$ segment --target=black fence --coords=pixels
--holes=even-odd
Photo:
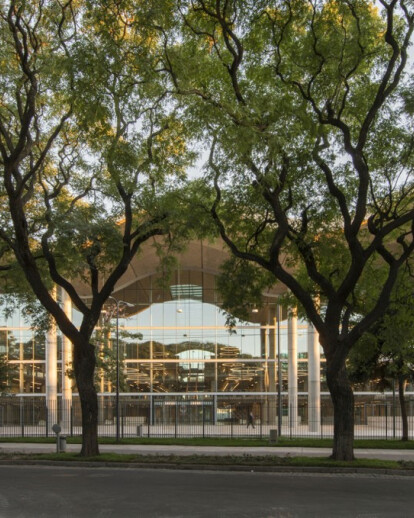
[[[120,397],[118,409],[112,397],[99,397],[98,435],[102,437],[221,437],[256,438],[269,437],[275,429],[278,435],[288,437],[302,437],[329,438],[333,436],[333,409],[329,398],[322,399],[320,407],[313,409],[302,403],[296,409],[289,407],[287,398],[283,398],[280,413],[274,398],[264,398],[216,396],[211,398],[169,397]],[[78,436],[82,434],[80,402],[76,397],[70,401],[59,401],[47,404],[43,398],[36,398],[7,396],[0,398],[0,437],[54,437],[52,426],[59,423],[64,434],[70,436]],[[395,401],[358,403],[355,408],[355,438],[401,439],[402,425],[399,408]],[[413,439],[414,405],[411,400],[408,405],[408,415],[409,436]]]

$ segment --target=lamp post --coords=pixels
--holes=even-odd
[[[119,442],[120,438],[120,408],[119,401],[120,383],[119,360],[119,309],[121,304],[127,307],[134,307],[134,305],[123,300],[119,300],[112,296],[107,297],[113,300],[116,305],[116,441]]]

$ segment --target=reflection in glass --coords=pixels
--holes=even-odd
[[[12,393],[16,393],[20,392],[20,378],[19,374],[20,368],[19,364],[13,363],[15,364],[9,363],[8,366],[8,385],[9,389]]]
[[[0,331],[0,354],[3,355],[7,355],[7,331],[1,330]]]
[[[19,340],[15,335],[13,331],[8,331],[7,334],[7,339],[8,359],[11,360],[17,360],[21,359],[20,356],[20,345]]]
[[[23,342],[23,359],[25,360],[29,360],[33,359],[33,334],[31,333],[23,332],[21,335],[21,339]]]
[[[37,360],[44,360],[45,358],[45,336],[40,336],[36,335],[34,339],[34,359]]]
[[[265,368],[261,362],[250,363],[244,362],[220,362],[218,365],[218,391],[223,392],[244,392],[261,391],[265,390]]]

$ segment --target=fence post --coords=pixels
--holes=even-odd
[[[153,412],[153,398],[151,394],[149,397],[148,420],[148,424],[154,425]]]
[[[177,438],[177,428],[178,412],[178,401],[176,398],[175,405],[175,438]]]
[[[45,402],[45,414],[46,432],[46,438],[50,437],[49,436],[49,415],[48,408]]]
[[[396,437],[396,403],[395,384],[395,379],[393,379],[393,394],[392,398],[393,414],[393,439],[397,438]]]
[[[21,437],[24,437],[24,398],[21,398],[20,405],[20,415],[21,433]]]
[[[321,404],[320,421],[320,427],[321,439],[323,439],[323,407]]]
[[[121,403],[120,413],[121,415],[121,437],[123,440],[124,436],[124,420],[125,422],[124,415],[124,408]]]
[[[282,434],[283,422],[283,405],[282,398],[278,396],[277,404],[275,400],[275,411],[277,405],[277,411],[278,427],[277,425],[278,430],[278,434],[279,438]]]
[[[386,439],[388,439],[388,404],[386,401],[385,408],[386,425]]]
[[[260,439],[264,438],[263,437],[263,430],[262,426],[263,420],[263,406],[261,402],[259,402],[260,412]]]
[[[203,399],[202,406],[202,419],[203,429],[202,427],[203,433],[203,438],[205,438],[205,403]]]
[[[73,437],[73,401],[70,406],[70,436]]]
[[[148,410],[147,422],[148,424],[148,431],[147,433],[149,439],[150,437],[150,426],[153,424],[151,420],[151,410],[152,402],[152,398],[150,395]]]

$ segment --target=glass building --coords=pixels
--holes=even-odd
[[[202,401],[209,422],[231,419],[228,409],[231,404],[244,409],[253,407],[264,423],[271,424],[277,419],[279,403],[283,405],[285,417],[292,426],[306,422],[311,431],[318,433],[321,425],[321,409],[329,400],[324,374],[324,360],[315,331],[308,323],[297,319],[294,311],[279,317],[278,296],[283,292],[281,288],[269,289],[263,296],[263,307],[251,309],[249,321],[236,320],[236,325],[229,329],[215,280],[226,253],[219,243],[192,242],[178,259],[178,269],[166,280],[158,270],[156,251],[149,245],[135,260],[109,300],[103,312],[96,339],[97,352],[100,362],[95,376],[100,401],[113,402],[116,389],[113,363],[117,361],[120,372],[120,397],[125,401],[139,401],[146,421],[166,420],[178,409],[190,419],[201,410],[197,402]],[[23,398],[30,396],[44,398],[51,404],[69,405],[77,397],[75,384],[71,373],[71,344],[53,327],[45,337],[37,337],[17,311],[6,313],[0,310],[0,352],[8,361],[8,391]],[[67,313],[75,324],[80,322],[80,315],[63,293],[59,296]],[[372,386],[356,393],[363,402],[377,394]],[[109,410],[101,419],[111,418]],[[89,296],[85,288],[83,296]]]

